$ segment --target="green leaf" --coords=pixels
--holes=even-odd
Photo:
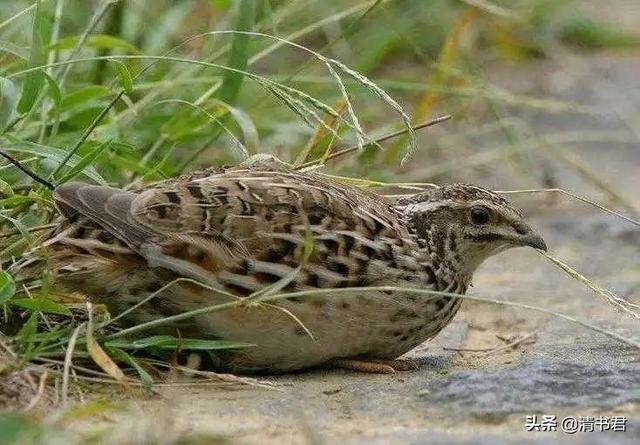
[[[0,213],[0,219],[6,220],[12,223],[16,229],[20,232],[24,240],[30,241],[31,235],[28,230],[27,226],[19,220],[2,213]],[[2,200],[3,202],[3,207],[6,200]],[[13,198],[6,198],[11,200]]]
[[[139,159],[134,159],[130,157],[126,157],[117,155],[112,155],[110,162],[112,166],[120,170],[129,170],[134,172],[140,175],[146,175],[153,169],[140,165]]]
[[[60,185],[73,179],[80,174],[81,174],[84,169],[88,167],[106,150],[111,146],[113,140],[108,140],[97,147],[82,158],[64,177],[59,180],[58,185]]]
[[[15,283],[12,277],[8,273],[4,271],[0,271],[0,305],[4,304],[12,298],[15,294],[16,288]]]
[[[136,54],[141,54],[140,50],[135,46],[125,40],[109,35],[99,34],[88,36],[83,46],[98,49],[121,50],[127,53]],[[49,46],[49,50],[72,50],[77,46],[80,40],[80,36],[69,36],[61,39]]]
[[[44,76],[49,88],[49,96],[53,99],[55,107],[56,112],[59,111],[62,105],[62,94],[57,82],[52,77],[45,73]]]
[[[221,340],[190,339],[186,338],[178,338],[167,335],[158,335],[139,339],[132,340],[124,339],[117,339],[109,341],[104,345],[111,347],[115,347],[125,349],[141,349],[153,347],[163,349],[177,349],[178,347],[189,350],[210,350],[231,349],[251,347],[256,346],[252,344]]]
[[[210,123],[210,119],[206,114],[195,108],[191,107],[187,109],[182,109],[173,114],[174,115],[161,126],[162,136],[171,141],[176,142],[186,138],[195,136],[202,130],[204,126]],[[217,119],[227,112],[223,111],[222,113],[214,112],[211,114]]]
[[[38,316],[37,312],[33,312],[28,319],[24,324],[16,335],[16,339],[24,344],[33,343],[37,330],[37,324]]]
[[[249,44],[252,36],[245,34],[235,34],[233,38],[231,53],[227,65],[234,69],[243,71],[246,69],[249,55]],[[255,21],[257,0],[239,0],[236,2],[235,15],[235,21],[232,29],[239,31],[251,31]],[[224,77],[219,97],[222,101],[231,105],[235,104],[243,81],[243,74],[236,71],[226,71]]]
[[[14,84],[8,79],[0,77],[0,130],[5,128],[11,120],[15,113],[18,100],[18,91]]]
[[[0,208],[4,209],[8,209],[23,206],[26,204],[41,203],[43,202],[36,198],[28,196],[20,195],[14,195],[10,197],[0,200]],[[5,215],[0,215],[0,218],[5,218],[10,219]]]
[[[21,113],[26,113],[30,111],[33,106],[42,87],[43,72],[40,70],[34,72],[28,73],[25,81],[23,85],[22,92],[18,106],[18,111]]]
[[[14,196],[14,192],[10,184],[0,179],[0,195],[1,195],[9,197]]]
[[[51,2],[43,2],[38,0],[33,22],[31,50],[29,64],[30,67],[38,67],[46,64],[47,58],[47,48],[51,33],[51,27],[53,19]],[[20,113],[28,113],[34,105],[40,92],[44,82],[44,74],[42,70],[37,70],[27,74],[23,85],[21,97],[17,107]]]
[[[133,90],[133,82],[131,74],[129,70],[125,64],[121,62],[116,60],[112,60],[116,65],[123,88],[127,94],[131,94]]]
[[[94,100],[95,99],[108,96],[112,93],[110,89],[101,85],[92,85],[87,87],[79,89],[69,94],[63,98],[61,105],[61,110],[67,110]]]
[[[47,298],[23,298],[17,299],[13,298],[10,302],[12,305],[39,312],[70,316],[72,313],[65,305],[55,302]]]
[[[72,129],[79,130],[85,130],[92,125],[97,118],[102,114],[105,107],[104,105],[99,105],[95,106],[91,106],[83,109],[70,115],[64,119],[64,125]],[[106,118],[105,121],[109,121]]]
[[[71,333],[72,329],[68,328],[64,328],[59,325],[55,325],[50,328],[52,329],[36,333],[33,337],[33,341],[38,343],[42,345],[50,344],[54,342],[58,342],[68,340]]]
[[[150,390],[153,385],[153,379],[151,376],[136,360],[123,350],[115,347],[111,347],[105,346],[106,350],[113,359],[119,362],[123,362],[129,365],[135,369],[139,376],[146,390]]]
[[[47,146],[26,141],[18,141],[14,138],[9,137],[5,135],[6,138],[16,141],[15,143],[2,146],[0,144],[0,148],[7,151],[12,151],[31,154],[44,157],[53,161],[59,164],[65,159],[67,152],[57,147]],[[83,174],[92,179],[100,184],[105,185],[106,181],[100,176],[94,167],[88,166],[83,170]],[[78,164],[83,159],[77,155],[73,155],[67,164],[72,167]]]

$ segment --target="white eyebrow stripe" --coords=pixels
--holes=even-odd
[[[475,205],[486,207],[500,214],[508,223],[512,224],[519,221],[524,217],[515,209],[506,206],[502,206],[496,203],[484,200],[479,200],[463,202],[450,199],[438,201],[429,201],[410,204],[403,210],[408,213],[413,212],[433,212],[443,207],[447,207],[456,210],[469,208]]]
[[[446,200],[442,201],[430,201],[415,203],[413,203],[407,206],[406,211],[432,211],[436,210],[441,207],[450,207],[457,208],[461,207],[459,203],[451,200]]]

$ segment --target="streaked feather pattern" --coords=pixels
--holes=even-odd
[[[465,293],[474,268],[466,267],[464,255],[464,236],[457,226],[467,224],[463,203],[481,201],[512,219],[518,217],[508,203],[482,189],[462,185],[437,199],[461,202],[431,215],[420,206],[423,201],[431,206],[430,195],[392,205],[379,196],[330,179],[318,173],[302,173],[271,157],[259,157],[234,167],[218,167],[126,191],[112,187],[70,183],[56,188],[54,196],[63,218],[45,247],[55,264],[60,282],[120,312],[177,278],[186,276],[225,293],[211,291],[187,282],[178,284],[128,316],[125,323],[137,323],[226,301],[230,293],[242,298],[271,286],[284,290],[325,289],[327,294],[307,299],[291,298],[278,303],[282,310],[245,307],[213,313],[169,327],[187,335],[208,336],[255,343],[256,347],[221,359],[221,366],[241,371],[298,369],[319,364],[335,358],[356,356],[394,358],[438,333],[455,315],[461,300],[449,298],[421,298],[402,292],[362,292],[354,296],[331,293],[334,288],[389,285]],[[446,218],[463,220],[459,225],[449,223]]]

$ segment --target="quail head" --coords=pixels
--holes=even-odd
[[[176,282],[121,319],[123,324],[132,325],[249,296],[275,283],[281,292],[320,290],[311,296],[292,296],[265,306],[243,305],[201,315],[162,327],[185,337],[226,339],[251,343],[256,346],[218,355],[218,366],[235,372],[279,372],[333,363],[357,369],[387,372],[396,358],[433,336],[446,326],[458,310],[462,299],[449,296],[419,295],[401,289],[413,288],[464,294],[478,265],[485,259],[508,248],[522,246],[546,249],[545,243],[511,204],[496,194],[476,186],[460,184],[442,186],[392,203],[382,197],[312,172],[302,173],[272,158],[261,157],[230,168],[217,168],[127,191],[106,186],[69,183],[56,188],[54,197],[63,219],[46,244],[58,278],[62,284],[108,306],[113,314],[121,313],[171,282]],[[378,286],[395,287],[383,290],[365,289]],[[351,292],[335,291],[339,288],[358,288]]]

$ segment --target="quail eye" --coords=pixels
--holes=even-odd
[[[488,223],[489,219],[489,212],[486,208],[480,207],[473,207],[470,211],[470,220],[473,224],[478,225],[483,225]]]

